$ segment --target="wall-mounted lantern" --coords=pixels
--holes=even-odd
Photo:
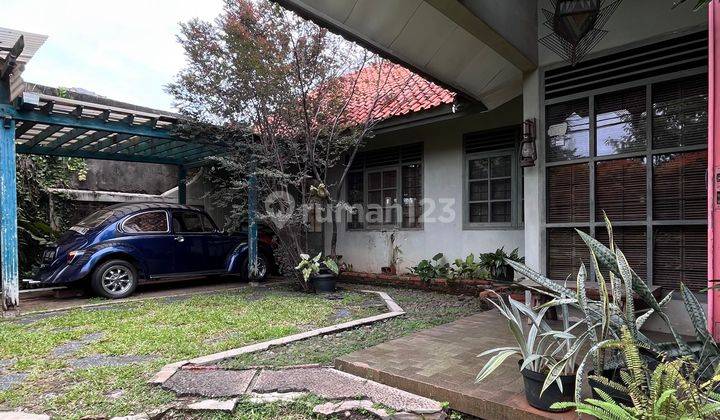
[[[523,136],[520,149],[520,163],[522,167],[530,167],[535,166],[535,162],[537,158],[536,146],[535,142],[536,136],[536,127],[535,118],[524,120],[523,125]]]

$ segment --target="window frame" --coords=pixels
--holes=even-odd
[[[604,229],[605,223],[596,219],[597,204],[596,199],[596,174],[598,162],[634,158],[645,158],[646,170],[646,218],[633,221],[614,221],[612,227],[644,227],[646,231],[646,273],[645,281],[649,286],[653,286],[655,228],[659,226],[680,226],[707,225],[707,218],[691,219],[659,220],[653,214],[654,156],[672,153],[684,153],[708,150],[708,143],[681,146],[663,147],[655,148],[654,127],[654,87],[663,83],[677,81],[707,74],[707,68],[698,68],[646,78],[628,83],[605,87],[565,96],[560,96],[547,99],[544,94],[544,81],[541,85],[540,120],[537,140],[538,148],[543,151],[539,160],[541,173],[544,178],[542,200],[540,204],[543,215],[541,227],[545,240],[545,245],[542,253],[543,269],[546,273],[549,268],[548,248],[549,244],[547,231],[554,228],[587,228],[591,237],[596,237],[598,229]],[[645,148],[637,151],[605,155],[599,155],[597,149],[597,97],[639,87],[645,88],[646,137]],[[547,151],[549,139],[547,135],[546,116],[548,106],[584,99],[589,103],[589,157],[564,160],[548,160]],[[576,164],[588,165],[589,177],[588,189],[589,193],[589,217],[587,221],[577,222],[547,222],[549,199],[548,168]],[[595,281],[594,268],[589,266],[589,280]],[[545,79],[546,68],[542,70],[541,80]]]
[[[363,205],[367,214],[368,204],[368,174],[392,170],[396,171],[396,195],[400,211],[397,215],[395,223],[391,224],[369,225],[362,216],[359,221],[360,227],[350,227],[350,214],[344,214],[343,224],[346,232],[375,231],[385,231],[389,229],[393,229],[408,231],[420,231],[424,230],[424,224],[422,218],[419,221],[419,226],[415,227],[403,227],[403,184],[402,179],[403,171],[403,167],[413,165],[420,165],[420,170],[422,179],[420,189],[420,213],[418,217],[423,216],[423,201],[425,197],[425,186],[424,143],[422,142],[401,144],[399,147],[412,145],[416,143],[422,144],[422,153],[419,159],[412,159],[405,161],[401,159],[396,163],[384,165],[363,166],[360,168],[351,168],[347,174],[362,174],[363,186]],[[347,199],[349,192],[349,176],[345,180],[345,196]],[[393,147],[370,150],[373,152],[379,152],[384,149],[391,150]],[[358,203],[347,203],[351,206]]]
[[[168,210],[158,209],[139,212],[128,216],[123,219],[119,226],[119,230],[128,235],[149,235],[166,234],[171,232],[171,223]],[[125,228],[126,223],[132,219],[139,216],[150,213],[159,213],[161,212],[165,214],[166,222],[167,227],[165,231],[158,231],[136,232],[128,232]]]
[[[523,229],[523,223],[520,216],[522,210],[521,208],[523,201],[520,195],[520,182],[523,182],[522,169],[519,164],[519,158],[517,146],[512,148],[507,147],[500,149],[469,153],[463,152],[463,165],[462,178],[463,182],[462,205],[463,230],[512,230]],[[502,156],[509,156],[511,160],[511,170],[510,174],[511,188],[510,202],[511,214],[511,218],[510,222],[470,222],[470,170],[469,166],[471,160],[482,159],[489,159]],[[481,202],[487,202],[488,206],[488,221],[491,216],[491,202],[507,202],[507,199],[499,200],[491,200],[491,178],[490,167],[488,167],[488,200],[478,200]],[[505,177],[500,177],[495,179],[507,178]]]

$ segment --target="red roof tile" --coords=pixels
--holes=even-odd
[[[365,123],[369,110],[373,108],[373,103],[377,100],[373,114],[374,118],[380,121],[416,112],[428,110],[446,104],[453,104],[456,94],[433,83],[397,64],[385,63],[367,67],[361,70],[357,81],[356,90],[347,109],[347,116],[349,120],[357,124]],[[351,89],[358,72],[344,76],[346,88]],[[380,92],[376,94],[378,87]]]

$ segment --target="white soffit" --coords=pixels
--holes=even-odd
[[[476,34],[472,34],[426,0],[274,0],[282,5],[333,30],[374,49],[447,87],[481,102],[490,110],[520,95],[522,91],[522,71],[516,66],[482,41]],[[468,10],[468,16],[475,18]]]

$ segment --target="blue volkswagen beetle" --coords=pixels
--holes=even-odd
[[[196,278],[217,275],[238,275],[244,278],[248,277],[247,257],[248,253],[247,235],[229,235],[221,232],[207,213],[186,205],[162,203],[131,203],[111,206],[96,212],[81,221],[60,237],[58,242],[44,251],[42,264],[34,283],[48,286],[88,284],[96,294],[110,298],[123,298],[132,294],[138,284],[159,280]],[[265,279],[271,267],[271,245],[268,237],[261,237],[258,243],[258,276]]]

